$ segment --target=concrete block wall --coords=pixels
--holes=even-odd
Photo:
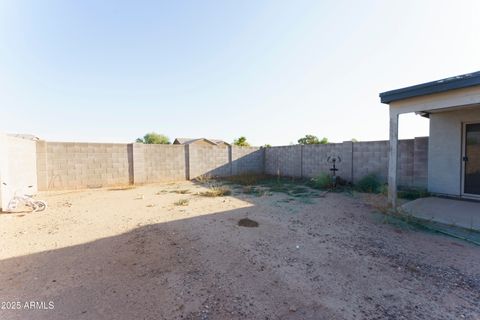
[[[352,179],[353,183],[357,182],[368,174],[375,174],[385,183],[387,182],[388,170],[388,161],[389,141],[373,141],[369,142],[357,142],[353,143],[353,165],[352,172],[353,170]]]
[[[260,174],[264,173],[264,166],[265,156],[264,148],[254,147],[239,147],[233,146],[230,148],[231,152],[231,175],[238,175],[252,173],[256,174]]]
[[[98,187],[127,184],[131,183],[132,180],[130,166],[129,146],[125,144],[97,143],[79,143],[49,142],[41,141],[37,143],[38,181],[40,190],[57,189],[69,189]]]
[[[398,186],[413,186],[414,176],[413,177],[414,155],[414,140],[413,139],[409,140],[400,140],[398,146]]]
[[[427,177],[428,137],[419,138],[404,140],[400,140],[398,146],[398,174],[400,186],[415,187],[426,187]],[[372,173],[376,174],[385,184],[388,179],[388,159],[389,141],[373,141],[371,142],[360,142],[354,143],[353,161],[354,183],[366,175]],[[418,170],[413,170],[416,162]]]
[[[264,173],[264,148],[202,145],[151,145],[138,143],[128,144],[72,143],[38,141],[34,155],[37,165],[37,179],[40,190],[70,189],[100,187],[129,184],[137,184],[192,179],[201,175],[218,176],[226,176],[245,173]]]
[[[302,155],[301,146],[296,145],[292,146],[270,147],[265,149],[265,173],[271,175],[275,175],[291,177],[302,177]]]
[[[331,173],[332,163],[328,160],[333,157],[340,158],[336,163],[337,173],[339,175],[344,179],[351,182],[352,176],[352,142],[343,142],[345,143],[318,145],[310,145],[300,146],[302,154],[302,176],[306,178],[312,178],[318,176],[320,172]]]
[[[348,181],[355,183],[368,174],[375,174],[385,183],[387,182],[388,170],[388,159],[389,141],[352,142],[348,141],[343,143],[320,145],[299,145],[284,147],[274,147],[265,149],[265,173],[275,175],[294,177],[312,178],[322,173],[331,173],[330,169],[332,165],[327,162],[327,158],[332,155],[340,156],[341,162],[336,165],[338,169],[337,175]],[[398,162],[399,186],[427,188],[428,137],[399,141],[399,157]]]
[[[418,137],[414,139],[414,148],[413,171],[413,187],[426,187],[428,183],[428,137]]]
[[[136,143],[128,144],[72,143],[37,141],[36,146],[36,164],[38,186],[40,190],[84,188],[128,184],[135,184],[192,179],[202,175],[217,176],[221,177],[249,173],[263,173],[281,176],[311,178],[323,172],[330,173],[331,163],[326,162],[329,156],[339,156],[342,162],[337,163],[338,175],[348,181],[356,182],[368,174],[375,173],[386,183],[387,179],[389,141],[357,142],[346,142],[335,144],[300,146],[302,145],[263,148],[247,147],[200,145],[148,145]],[[399,169],[400,185],[426,188],[428,164],[428,138],[417,138],[399,141]]]
[[[46,190],[48,186],[48,177],[47,160],[48,162],[47,153],[47,142],[40,140],[35,143],[36,147],[36,155],[37,177],[37,184],[39,190]]]
[[[146,183],[147,179],[146,177],[147,175],[145,168],[145,160],[144,145],[140,143],[133,143],[131,146],[132,154],[131,158],[133,163],[130,164],[131,167],[133,167],[133,184],[142,184]]]
[[[207,175],[213,177],[223,177],[231,175],[231,158],[230,147],[226,146],[225,147],[209,145],[197,145],[191,144],[188,145],[189,169],[189,178],[192,179],[203,175]]]
[[[163,146],[148,144],[138,144],[143,147],[144,173],[144,182],[147,183],[167,181],[187,180],[186,163],[186,146],[182,145],[163,145]]]

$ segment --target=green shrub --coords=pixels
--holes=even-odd
[[[355,186],[355,189],[360,192],[373,193],[377,193],[381,192],[382,184],[380,181],[379,177],[375,174],[368,174],[358,181]]]
[[[409,200],[414,200],[420,198],[427,197],[431,196],[430,195],[428,191],[424,189],[412,188],[399,188],[398,193],[398,197],[401,198]]]
[[[319,189],[327,189],[331,187],[332,187],[332,178],[329,174],[325,173],[321,173],[316,177],[311,179],[310,181],[310,185],[312,188]]]
[[[348,186],[350,183],[346,180],[339,176],[336,176],[336,186],[339,187]]]
[[[255,188],[253,186],[247,185],[248,186],[243,186],[242,188],[242,192],[248,194],[253,194],[255,192]]]
[[[267,175],[262,174],[250,173],[246,173],[240,175],[232,176],[225,178],[225,180],[231,183],[247,186],[256,185],[268,179]]]
[[[380,194],[387,196],[388,194],[388,184],[382,184],[379,189],[378,192],[378,193],[382,193]]]

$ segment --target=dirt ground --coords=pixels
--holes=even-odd
[[[95,190],[43,193],[38,197],[48,201],[49,207],[45,212],[35,213],[0,214],[0,319],[480,319],[480,247],[456,239],[385,220],[364,197],[339,193],[318,194],[305,198],[282,193],[248,194],[236,187],[231,195],[224,197],[204,197],[197,194],[204,187],[188,182],[172,184],[157,184],[122,190]]]

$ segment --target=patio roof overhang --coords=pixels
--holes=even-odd
[[[388,180],[388,192],[389,202],[395,210],[397,202],[397,171],[398,149],[398,127],[399,115],[413,112],[428,117],[430,113],[470,108],[480,108],[480,71],[472,73],[466,74],[408,87],[381,93],[380,98],[382,103],[389,104],[390,122],[390,138],[389,157]]]
[[[409,98],[427,95],[453,90],[466,88],[474,86],[480,85],[480,71],[470,73],[448,78],[425,83],[380,93],[379,95],[382,103],[388,104],[395,101],[407,99]]]

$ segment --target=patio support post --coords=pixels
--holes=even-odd
[[[388,179],[388,201],[394,210],[396,210],[397,200],[397,179],[398,141],[398,125],[399,117],[398,113],[394,110],[390,109],[390,113],[389,148],[389,156]]]

